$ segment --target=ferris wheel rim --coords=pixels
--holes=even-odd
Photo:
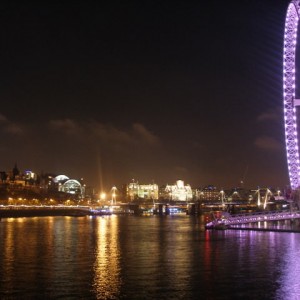
[[[286,148],[288,168],[291,187],[293,190],[299,188],[300,182],[299,178],[300,176],[300,170],[299,151],[297,133],[297,129],[296,110],[295,105],[297,102],[295,98],[295,87],[296,77],[295,62],[296,54],[297,32],[300,10],[300,0],[292,0],[288,7],[285,22],[284,42],[283,63],[283,88],[284,110],[285,135],[286,139]]]

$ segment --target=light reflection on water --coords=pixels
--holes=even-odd
[[[201,217],[182,216],[146,217],[124,216],[84,217],[75,218],[69,217],[55,217],[4,219],[0,222],[0,299],[121,299],[285,299],[300,299],[300,233],[286,233],[237,230],[204,231]]]
[[[300,258],[299,237],[300,234],[296,234],[292,233],[289,240],[280,245],[285,249],[285,253],[282,259],[282,262],[280,268],[283,271],[281,275],[278,280],[278,284],[279,288],[278,287],[277,293],[278,299],[300,299],[300,280],[299,282],[300,274],[300,263],[299,256]]]
[[[114,216],[104,218],[95,218],[96,238],[94,273],[95,273],[93,285],[97,299],[118,299],[119,297],[121,283],[120,272],[120,255],[118,233],[118,217]]]

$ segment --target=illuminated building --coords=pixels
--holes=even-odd
[[[25,176],[24,176],[26,181],[30,183],[33,183],[37,181],[37,174],[31,171],[25,171]]]
[[[26,171],[22,174],[18,169],[16,165],[15,166],[12,171],[7,173],[5,172],[1,172],[1,183],[6,183],[10,185],[22,187],[36,185],[38,178],[37,174],[31,171]]]
[[[171,200],[178,201],[187,201],[192,200],[193,196],[192,189],[190,185],[189,184],[185,185],[183,180],[177,180],[175,185],[166,185],[166,186],[164,190],[165,197]]]
[[[74,179],[68,179],[70,178],[64,175],[57,175],[53,180],[54,183],[56,184],[57,188],[58,191],[62,192],[79,196],[83,197],[85,192],[84,190],[84,186],[78,181]]]
[[[200,200],[215,201],[219,200],[220,198],[220,191],[214,186],[210,185],[205,187],[200,191],[199,196]]]
[[[157,200],[158,198],[158,185],[153,183],[151,184],[139,184],[139,183],[132,180],[132,182],[127,185],[126,194],[127,196],[131,201],[137,199],[150,199]]]

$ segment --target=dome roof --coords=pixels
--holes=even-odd
[[[65,175],[59,175],[57,176],[52,180],[56,183],[63,181],[70,180],[68,179],[70,178]]]

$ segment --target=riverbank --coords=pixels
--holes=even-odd
[[[83,216],[90,215],[90,211],[86,209],[76,208],[71,208],[61,207],[63,208],[55,207],[31,207],[9,208],[5,207],[0,209],[0,218],[11,218],[24,217],[47,216]]]

